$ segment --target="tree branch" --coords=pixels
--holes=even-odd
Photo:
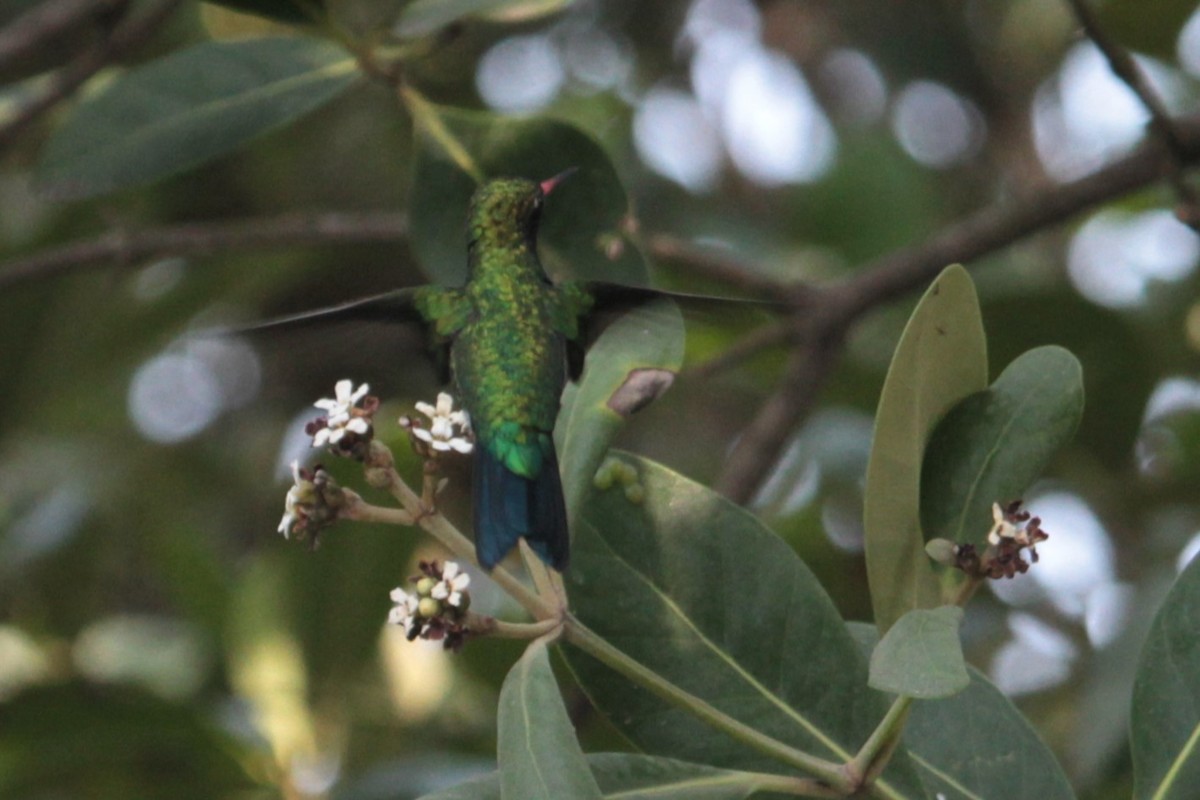
[[[396,212],[334,213],[297,213],[230,222],[183,224],[129,233],[117,230],[95,238],[40,252],[0,264],[0,290],[25,281],[46,279],[91,267],[106,266],[114,262],[124,265],[136,264],[148,258],[163,256],[202,256],[228,250],[247,250],[343,243],[401,241],[408,235],[407,216]]]
[[[9,119],[0,128],[0,152],[12,145],[24,130],[44,113],[72,94],[97,72],[125,55],[150,38],[184,0],[161,0],[157,4],[144,13],[123,23],[99,44],[55,73],[45,88],[38,94],[20,104]]]
[[[816,396],[840,354],[840,337],[856,319],[878,306],[930,282],[947,264],[973,261],[1031,235],[1061,223],[1082,212],[1148,186],[1171,174],[1173,166],[1158,145],[1150,142],[1131,155],[1080,180],[1053,188],[1027,200],[988,207],[947,227],[921,243],[897,250],[865,265],[844,281],[815,291],[818,300],[810,305],[822,313],[773,395],[766,401],[729,456],[715,486],[737,503],[748,503],[782,452],[789,434],[816,405]],[[1179,154],[1186,165],[1200,161],[1200,116],[1175,121],[1180,144]]]

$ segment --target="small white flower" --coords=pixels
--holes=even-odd
[[[436,451],[445,452],[451,450],[464,454],[472,451],[473,443],[470,438],[470,419],[466,411],[453,409],[453,399],[450,394],[443,392],[438,395],[436,407],[424,402],[419,402],[415,405],[418,411],[430,418],[430,428],[417,427],[409,422],[409,428],[413,436],[427,443]]]
[[[314,406],[327,412],[327,415],[332,425],[336,420],[340,423],[349,419],[354,405],[369,392],[369,387],[366,383],[353,390],[353,382],[348,379],[342,379],[335,384],[335,399],[319,399]]]
[[[998,503],[993,503],[993,526],[988,535],[988,543],[994,546],[998,546],[1003,539],[1020,539],[1019,533],[1016,527],[1006,519],[1003,511]]]
[[[401,627],[407,632],[413,625],[416,619],[419,599],[398,587],[390,592],[390,598],[396,605],[390,610],[387,622]]]
[[[354,407],[368,393],[369,387],[366,383],[354,390],[352,380],[344,379],[335,384],[335,398],[331,399],[325,398],[317,401],[314,406],[327,412],[323,426],[313,434],[312,447],[319,447],[336,444],[348,433],[366,435],[370,429],[370,423],[367,417],[361,416],[362,410]]]
[[[462,593],[469,586],[470,577],[466,572],[461,572],[458,563],[447,561],[443,569],[442,578],[431,590],[431,597],[440,600],[446,600],[450,606],[459,607],[462,602]]]
[[[301,476],[298,460],[292,460],[291,466],[294,483],[288,490],[285,500],[285,512],[277,530],[287,538],[290,538],[290,534],[297,522],[302,520],[306,516],[301,507],[304,497],[310,489],[309,483]]]

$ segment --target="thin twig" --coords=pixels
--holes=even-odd
[[[1104,55],[1113,73],[1131,89],[1151,116],[1150,127],[1165,146],[1174,162],[1175,169],[1168,175],[1168,179],[1179,197],[1182,205],[1177,213],[1180,219],[1194,229],[1200,230],[1200,203],[1195,192],[1183,176],[1183,168],[1187,162],[1188,146],[1158,94],[1150,83],[1144,71],[1128,51],[1104,30],[1086,0],[1067,0],[1087,36]]]
[[[331,212],[327,213],[296,213],[227,222],[181,224],[127,233],[116,230],[98,237],[39,252],[0,264],[0,290],[25,281],[48,279],[76,270],[113,264],[136,265],[150,258],[166,256],[202,256],[224,251],[309,246],[325,244],[402,241],[408,233],[407,216],[394,212],[369,212],[353,213]]]
[[[184,0],[161,0],[155,6],[134,18],[127,20],[95,47],[89,50],[54,74],[43,90],[20,105],[7,122],[0,126],[0,152],[12,145],[24,130],[44,113],[72,94],[100,70],[127,54],[150,38]]]

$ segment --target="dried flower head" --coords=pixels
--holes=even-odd
[[[1027,572],[1031,564],[1038,561],[1037,544],[1049,538],[1049,534],[1040,528],[1041,519],[1021,510],[1021,500],[1016,500],[1002,507],[997,503],[993,503],[993,524],[987,535],[987,546],[981,554],[976,546],[969,543],[955,544],[948,550],[940,546],[930,555],[942,562],[953,566],[974,577],[995,579],[1008,578]],[[1024,557],[1028,550],[1029,561]]]

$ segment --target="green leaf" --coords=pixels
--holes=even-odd
[[[964,689],[969,682],[958,631],[963,617],[962,608],[955,606],[942,606],[933,610],[917,609],[906,613],[889,629],[871,655],[870,664],[870,686],[881,691],[923,699],[932,699],[948,697]]]
[[[461,285],[467,277],[463,219],[478,182],[489,177],[522,176],[541,181],[573,166],[579,169],[547,198],[541,222],[538,246],[543,265],[556,280],[576,278],[644,286],[650,279],[641,252],[623,239],[622,227],[629,213],[629,202],[615,170],[604,150],[583,132],[567,124],[542,118],[513,119],[480,112],[458,111],[437,107],[411,94],[407,96],[420,128],[410,207],[413,249],[432,281],[446,285]]]
[[[587,755],[587,762],[605,797],[623,800],[741,800],[769,787],[763,776],[719,769],[670,759],[634,754],[613,753]],[[499,774],[492,774],[425,797],[420,800],[501,800]]]
[[[245,13],[288,24],[304,24],[316,22],[317,15],[324,15],[324,2],[320,0],[207,0],[207,2]]]
[[[1108,0],[1101,4],[1093,1],[1097,17],[1104,31],[1126,47],[1172,61],[1176,58],[1176,45],[1180,31],[1196,9],[1195,0]]]
[[[1048,346],[1032,349],[1012,362],[989,389],[962,400],[939,424],[930,439],[922,471],[921,513],[926,535],[953,541],[983,543],[992,524],[992,505],[1018,499],[1045,468],[1052,456],[1071,438],[1083,413],[1082,369],[1077,359],[1062,347]]]
[[[939,584],[924,550],[920,513],[920,472],[926,441],[935,424],[958,400],[987,386],[986,344],[978,302],[970,276],[957,264],[943,271],[918,304],[899,341],[881,394],[866,479],[864,518],[867,569],[876,624],[882,634],[907,611],[940,605]]]
[[[1200,781],[1200,558],[1194,558],[1176,581],[1156,615],[1143,649],[1133,689],[1131,743],[1134,771],[1134,797],[1158,800],[1183,800],[1195,797]]]
[[[1017,708],[978,670],[968,666],[970,685],[952,697],[917,702],[912,705],[904,732],[904,742],[931,798],[940,795],[946,800],[1008,800],[1012,798],[1036,798],[1040,800],[1073,800],[1074,794],[1062,769],[1049,749]],[[864,652],[870,652],[880,637],[872,625],[851,622],[848,626]]]
[[[868,688],[866,665],[827,594],[794,552],[752,515],[711,490],[653,462],[622,453],[645,493],[641,504],[631,502],[619,486],[592,493],[576,526],[572,568],[566,575],[574,614],[598,635],[647,668],[741,722],[794,747],[834,760],[846,760],[861,746],[884,714],[883,696]],[[769,772],[789,769],[772,758],[740,745],[687,712],[628,682],[582,651],[566,647],[568,661],[591,700],[623,732],[645,752],[728,768]],[[902,796],[923,797],[907,759],[900,752],[884,777]]]
[[[630,381],[648,377],[658,381],[660,387],[679,371],[683,361],[685,336],[682,316],[675,303],[665,300],[638,307],[613,322],[589,350],[580,384],[568,387],[555,431],[569,520],[576,519],[583,502],[591,492],[595,475],[609,449],[610,444],[626,417],[613,408],[609,401]]]
[[[401,13],[396,26],[396,33],[402,37],[413,38],[431,34],[455,22],[471,17],[478,16],[505,22],[521,22],[562,10],[571,4],[574,0],[414,0]]]
[[[142,66],[114,80],[106,89],[80,104],[47,143],[37,170],[37,180],[45,191],[59,198],[84,198],[160,179],[190,169],[229,152],[253,138],[283,126],[332,100],[352,83],[359,73],[355,60],[334,44],[307,38],[266,38],[242,41],[203,43]]]
[[[531,643],[521,658],[511,669],[502,686],[498,710],[498,759],[502,796],[507,800],[570,800],[602,797],[601,792],[587,765],[565,707],[551,668],[545,643],[539,639]]]

